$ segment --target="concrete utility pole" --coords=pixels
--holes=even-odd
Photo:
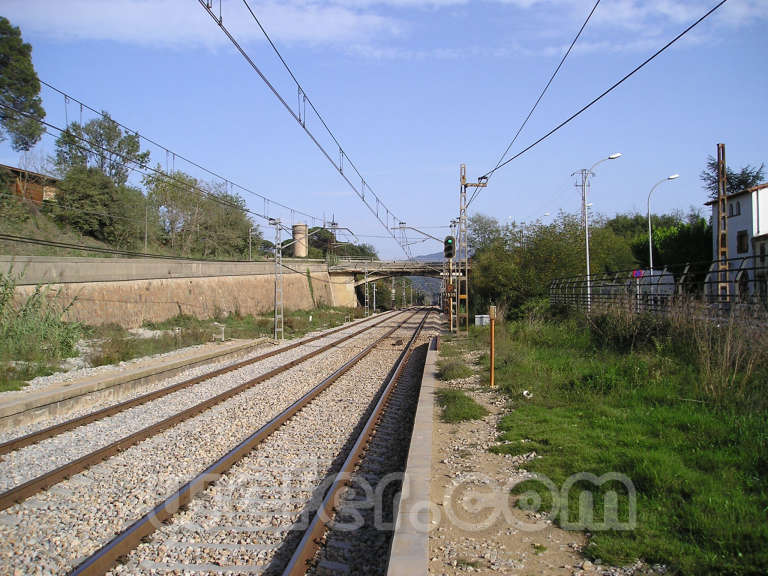
[[[461,330],[463,322],[464,329],[468,334],[469,324],[469,284],[468,280],[469,266],[469,253],[467,227],[467,188],[483,188],[487,186],[487,176],[481,177],[474,183],[467,182],[465,164],[460,164],[460,209],[458,226],[457,249],[457,270],[458,274],[457,281],[457,330]]]

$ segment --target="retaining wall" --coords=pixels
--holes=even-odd
[[[128,328],[141,326],[144,321],[161,321],[179,314],[186,314],[202,318],[231,313],[262,314],[272,312],[274,302],[274,262],[245,262],[221,263],[192,261],[40,257],[18,257],[0,256],[0,272],[12,271],[22,276],[17,280],[16,296],[20,301],[33,293],[37,284],[47,284],[47,295],[63,306],[70,305],[65,318],[90,324],[116,323]],[[354,277],[348,274],[330,275],[323,261],[284,260],[293,270],[283,269],[283,296],[285,310],[306,310],[321,305],[354,307],[358,304],[354,291]]]

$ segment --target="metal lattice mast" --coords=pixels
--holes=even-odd
[[[395,278],[393,275],[391,278],[391,306],[393,310],[396,309],[396,295]]]
[[[273,219],[269,222],[275,226],[275,237],[274,250],[275,272],[274,309],[274,340],[284,339],[284,316],[282,260],[281,225],[280,219]]]
[[[406,308],[407,306],[406,293],[406,279],[404,276],[402,279],[402,308]]]
[[[369,296],[368,268],[366,263],[364,270],[364,283],[365,287],[364,294],[364,316],[368,317],[370,313]]]
[[[457,250],[457,271],[458,275],[457,282],[457,331],[463,329],[468,332],[469,326],[469,283],[468,279],[469,269],[469,254],[467,224],[467,188],[481,188],[487,186],[487,177],[481,177],[477,183],[469,183],[466,179],[466,165],[460,164],[460,209],[458,225]]]
[[[727,199],[727,173],[725,155],[725,145],[720,142],[717,146],[718,191],[717,200],[718,211],[717,234],[718,277],[717,282],[718,297],[720,304],[728,303],[730,292],[728,250],[727,225],[727,213],[726,209]]]
[[[374,282],[372,286],[373,290],[373,312],[375,315],[376,311],[376,282]]]

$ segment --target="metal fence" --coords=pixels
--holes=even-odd
[[[666,267],[662,270],[638,269],[620,271],[608,274],[594,274],[555,279],[550,286],[549,293],[550,303],[591,311],[620,308],[633,312],[667,313],[679,302],[696,302],[708,309],[713,316],[723,316],[738,313],[763,319],[768,315],[768,265],[764,256],[728,259],[728,271],[719,271],[717,262],[692,264]]]

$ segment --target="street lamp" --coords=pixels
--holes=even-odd
[[[607,157],[600,160],[595,163],[588,169],[582,169],[571,174],[572,177],[577,174],[581,174],[582,205],[582,209],[585,231],[586,265],[587,295],[587,313],[591,312],[591,287],[590,270],[589,237],[588,208],[591,204],[587,204],[587,198],[588,180],[590,176],[594,176],[594,168],[604,161],[617,159],[623,155],[617,152],[611,154]]]
[[[649,257],[650,275],[653,276],[653,264],[652,241],[651,213],[650,208],[650,201],[652,193],[658,186],[666,181],[679,178],[679,174],[674,174],[657,182],[651,189],[648,195],[647,207],[648,227],[649,249]]]

